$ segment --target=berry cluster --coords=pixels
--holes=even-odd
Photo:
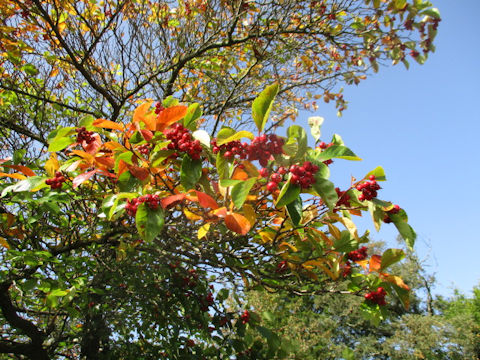
[[[263,167],[267,166],[269,160],[271,155],[275,155],[282,154],[283,152],[284,139],[279,137],[273,133],[268,135],[264,134],[255,138],[248,147],[248,160],[253,161],[258,160],[261,166]]]
[[[385,296],[386,296],[386,292],[382,287],[378,287],[377,290],[366,294],[365,297],[366,300],[372,303],[378,304],[378,305],[382,306],[386,305]]]
[[[269,192],[273,192],[274,191],[278,188],[278,184],[283,180],[283,175],[285,175],[288,171],[283,167],[279,167],[276,172],[272,173],[270,176],[270,180],[267,184],[266,187]],[[262,168],[259,173],[263,177],[267,177],[269,176],[269,172],[267,168]]]
[[[148,194],[143,196],[142,196],[127,201],[125,208],[127,212],[130,216],[135,216],[138,206],[142,203],[146,203],[149,208],[153,210],[157,209],[160,203],[160,199],[158,195],[152,194]]]
[[[322,142],[319,143],[318,147],[323,150],[324,150],[334,145],[334,143],[328,143],[328,144],[322,141]]]
[[[182,152],[186,152],[194,160],[199,160],[202,149],[200,142],[197,140],[193,140],[193,139],[188,129],[177,123],[171,126],[172,127],[163,131],[167,139],[172,142],[168,144],[167,148],[171,150],[177,150]]]
[[[158,114],[165,109],[163,108],[165,107],[163,107],[161,102],[157,102],[155,108],[155,113]]]
[[[91,131],[87,131],[85,127],[75,129],[76,133],[77,131],[77,143],[81,144],[84,140],[87,144],[89,144],[95,141],[95,139],[93,136],[94,133]]]
[[[399,212],[401,209],[399,205],[395,204],[393,208],[386,213],[384,219],[382,220],[386,223],[391,223],[392,221],[389,215],[395,214],[399,213]]]
[[[344,206],[349,207],[351,206],[350,201],[350,195],[347,194],[347,191],[341,191],[338,187],[334,189],[337,193],[339,199],[336,204],[338,207],[343,205]]]
[[[347,258],[352,261],[359,261],[364,260],[367,256],[367,251],[368,251],[367,247],[364,246],[356,250],[352,251],[347,254]]]
[[[142,155],[144,155],[148,156],[151,150],[151,145],[149,144],[142,144],[144,145],[140,145],[137,149]]]
[[[48,179],[44,182],[48,185],[50,185],[51,189],[54,189],[61,188],[62,185],[66,180],[62,173],[59,171],[58,170],[55,174],[55,177]]]
[[[246,159],[248,154],[248,143],[242,143],[238,140],[232,141],[228,143],[218,146],[216,142],[216,138],[211,140],[213,154],[220,152],[224,152],[224,157],[229,159],[237,155],[242,159]]]
[[[306,161],[300,166],[296,165],[292,165],[289,170],[292,175],[291,180],[291,184],[296,185],[300,185],[302,189],[305,189],[311,187],[311,185],[315,183],[315,179],[314,176],[319,169],[317,165],[315,165],[308,161]]]
[[[248,310],[244,310],[244,311],[240,317],[243,325],[244,324],[245,324],[249,322],[250,318],[250,314]]]
[[[367,181],[361,184],[358,184],[356,187],[357,190],[362,192],[358,197],[359,201],[370,200],[377,196],[377,190],[381,189],[381,188],[376,181],[374,175],[370,175],[369,178],[372,181]]]

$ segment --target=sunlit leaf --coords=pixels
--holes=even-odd
[[[225,223],[228,229],[234,232],[242,235],[246,235],[249,231],[251,227],[251,225],[249,221],[243,215],[236,213],[228,213],[225,217]]]
[[[262,91],[257,98],[253,101],[252,108],[252,116],[259,132],[262,132],[267,121],[271,110],[273,105],[273,102],[279,90],[279,86],[278,83],[274,83]]]

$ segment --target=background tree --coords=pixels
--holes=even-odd
[[[264,291],[247,291],[246,299],[251,307],[262,314],[263,324],[277,334],[282,342],[287,342],[290,353],[286,358],[295,359],[372,359],[417,359],[422,358],[433,359],[478,359],[478,324],[476,320],[478,296],[478,288],[474,289],[472,299],[457,293],[453,298],[447,299],[440,298],[432,299],[431,290],[435,285],[435,279],[425,271],[416,255],[407,251],[407,257],[401,265],[395,265],[395,272],[405,278],[412,290],[410,305],[408,310],[392,298],[388,300],[389,315],[387,319],[379,324],[374,324],[357,311],[362,299],[346,296],[340,297],[327,294],[313,296],[295,297],[285,293],[268,293]],[[350,280],[346,279],[343,285],[347,290]],[[266,342],[257,335],[260,346]],[[379,247],[371,246],[370,251],[379,251]]]

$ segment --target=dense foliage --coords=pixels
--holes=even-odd
[[[361,160],[336,134],[328,143],[320,140],[321,117],[309,121],[316,145],[308,146],[306,130],[298,125],[289,126],[284,138],[272,132],[290,116],[292,103],[307,104],[305,89],[320,88],[326,101],[335,100],[340,108],[344,106],[342,95],[329,92],[340,82],[355,83],[382,59],[405,61],[407,47],[420,63],[431,49],[440,16],[427,2],[388,1],[260,2],[191,2],[150,4],[146,1],[101,2],[24,0],[0,2],[2,47],[1,114],[4,159],[0,160],[0,247],[0,296],[1,322],[0,353],[19,358],[128,359],[270,358],[289,354],[256,313],[231,306],[231,300],[241,304],[242,299],[230,294],[233,286],[256,287],[295,294],[352,293],[360,299],[359,307],[366,316],[377,322],[386,316],[386,296],[395,296],[406,308],[409,304],[409,287],[388,269],[405,256],[402,249],[387,249],[381,254],[367,254],[368,233],[358,234],[352,217],[369,212],[377,229],[384,223],[393,223],[411,248],[416,237],[404,210],[394,203],[377,198],[386,175],[380,166],[356,180],[346,189],[338,189],[329,179],[332,159]],[[268,347],[257,347],[247,328],[266,338]],[[265,81],[277,80],[262,91]],[[137,100],[154,96],[162,101]]]

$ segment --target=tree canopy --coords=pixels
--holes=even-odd
[[[340,111],[345,105],[342,95],[333,91],[340,83],[356,83],[385,59],[405,62],[407,48],[418,62],[425,61],[440,18],[429,2],[386,1],[236,2],[85,2],[25,0],[0,2],[2,47],[1,116],[4,159],[0,159],[0,260],[0,297],[1,321],[0,354],[31,359],[133,359],[270,358],[285,353],[272,332],[261,324],[258,314],[245,309],[239,313],[228,303],[242,300],[231,291],[233,286],[288,292],[292,294],[351,294],[362,299],[360,310],[375,323],[386,316],[387,293],[409,307],[409,286],[389,269],[406,255],[402,249],[388,249],[380,254],[368,254],[369,233],[359,234],[352,218],[369,212],[376,228],[391,222],[411,248],[416,236],[402,207],[377,198],[386,175],[380,166],[352,180],[349,188],[339,189],[329,180],[333,159],[356,161],[361,159],[336,134],[328,143],[320,138],[321,117],[308,120],[316,145],[308,146],[307,132],[299,125],[290,125],[282,138],[273,132],[301,105],[308,105],[309,97],[336,101]],[[267,340],[269,349],[256,351],[245,329],[253,329]]]

